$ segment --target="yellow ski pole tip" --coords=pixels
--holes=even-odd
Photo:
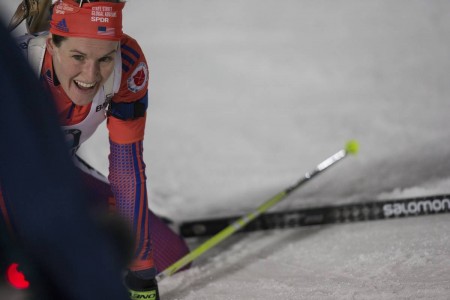
[[[355,140],[350,140],[352,141],[348,141],[345,147],[345,151],[349,154],[353,154],[354,155],[358,153],[359,149],[359,145],[357,141]]]

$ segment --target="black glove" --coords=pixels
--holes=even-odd
[[[139,278],[135,272],[128,271],[128,272],[125,278],[125,284],[128,289],[131,300],[138,300],[145,299],[158,300],[160,299],[159,294],[157,282],[155,278],[149,279],[145,279]]]

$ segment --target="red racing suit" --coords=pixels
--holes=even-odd
[[[39,74],[42,82],[49,90],[54,98],[60,122],[65,133],[70,147],[75,153],[79,146],[90,137],[101,123],[106,119],[110,142],[109,167],[109,199],[103,199],[128,222],[135,236],[135,244],[134,259],[129,268],[133,271],[145,271],[152,276],[180,258],[189,251],[183,240],[174,233],[148,209],[145,167],[143,156],[143,143],[146,118],[146,111],[148,104],[148,85],[149,73],[145,56],[138,43],[128,35],[124,35],[120,42],[120,50],[116,54],[114,72],[94,98],[91,104],[84,106],[77,106],[67,96],[54,73],[52,57],[43,47]],[[3,197],[0,188],[0,210],[7,221],[14,218],[8,210],[7,198]],[[36,37],[28,36],[18,45],[25,49]],[[152,244],[156,244],[158,261],[155,266],[154,253]],[[93,177],[88,176],[91,181],[96,181]],[[98,192],[98,188],[94,188],[93,193]]]

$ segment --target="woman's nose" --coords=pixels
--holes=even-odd
[[[90,83],[91,83],[97,80],[100,71],[99,64],[96,62],[86,62],[83,72],[84,72],[84,79]]]

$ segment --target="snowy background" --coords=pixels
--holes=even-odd
[[[275,210],[450,192],[450,104],[450,2],[443,0],[283,0],[208,0],[129,0],[125,8],[124,30],[140,42],[150,65],[150,102],[146,132],[145,149],[151,209],[176,221],[248,212],[281,190],[295,182],[325,158],[339,150],[349,138],[359,140],[361,148],[359,155],[346,160],[311,182],[279,205]],[[165,280],[159,285],[163,299],[450,299],[450,219],[448,215],[406,219],[236,235],[198,260],[192,269]],[[81,150],[82,156],[107,175],[107,132],[104,126]],[[1,12],[9,17],[19,1],[4,0],[0,5]]]

